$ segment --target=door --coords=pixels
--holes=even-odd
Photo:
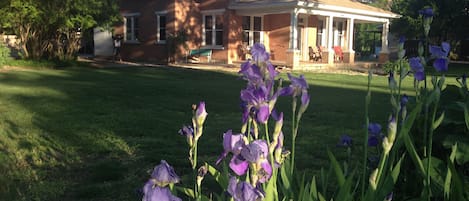
[[[298,43],[298,47],[300,51],[300,56],[301,60],[306,61],[310,60],[309,59],[308,39],[308,30],[306,25],[308,24],[307,19],[308,21],[308,16],[304,15],[302,15],[298,17],[298,37],[297,35]]]

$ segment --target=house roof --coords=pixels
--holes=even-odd
[[[313,13],[311,14],[327,15],[327,12],[331,12],[350,15],[369,16],[383,19],[398,18],[401,16],[392,12],[379,8],[375,7],[352,0],[232,0],[229,8],[246,14],[251,13],[257,14],[289,13],[297,9],[303,9],[303,11]]]
[[[345,8],[353,9],[370,11],[386,13],[395,15],[397,15],[389,11],[376,7],[366,4],[357,1],[349,0],[306,0],[309,2],[316,2],[321,4],[335,6]]]

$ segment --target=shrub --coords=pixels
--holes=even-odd
[[[2,67],[8,64],[11,59],[11,50],[2,42],[0,42],[0,67]]]

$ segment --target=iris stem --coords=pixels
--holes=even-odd
[[[433,131],[434,131],[433,125],[436,117],[436,114],[439,102],[439,97],[438,97],[434,104],[433,111],[432,110],[431,126],[428,137],[428,148],[427,157],[428,159],[427,162],[426,177],[427,197],[428,195],[427,200],[430,201],[431,195],[431,183],[430,170],[431,166],[432,150]],[[436,90],[440,90],[438,84],[436,87]]]
[[[370,88],[371,82],[371,72],[369,72],[368,82],[367,89],[367,94],[365,102],[365,137],[363,147],[364,147],[363,162],[362,176],[361,187],[361,194],[362,200],[366,199],[365,198],[365,187],[367,164],[368,141],[369,135],[368,129],[369,125],[369,118],[368,116],[369,106],[371,98],[371,92]]]
[[[197,177],[197,169],[196,171],[197,163],[197,147],[198,140],[196,140],[194,144],[194,149],[193,162],[192,166],[194,178],[194,196],[195,200],[199,200],[199,194],[198,196],[199,190],[198,192]]]
[[[269,154],[270,163],[272,171],[272,174],[270,179],[274,179],[275,180],[270,182],[274,182],[274,200],[278,200],[277,187],[276,183],[277,175],[277,171],[274,165],[274,158],[273,153],[275,152],[268,150]],[[269,146],[271,145],[270,138],[268,130],[268,124],[266,123],[264,124],[265,128],[265,132],[266,138],[268,145],[269,150],[271,147]]]
[[[270,150],[271,146],[270,148],[271,143],[269,134],[268,129],[268,125],[266,122],[264,125],[265,128],[265,132],[266,140],[268,144],[268,147]],[[269,149],[269,157],[272,169],[273,171],[274,169],[274,165],[273,167],[274,163],[273,152],[272,153]]]
[[[291,161],[290,173],[293,175],[295,163],[295,149],[297,128],[295,128],[296,124],[296,113],[297,101],[296,97],[293,97],[292,106],[292,143]]]

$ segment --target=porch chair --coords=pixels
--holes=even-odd
[[[322,62],[322,52],[319,47],[314,46],[316,47],[311,47],[310,45],[309,50],[309,54],[310,60],[317,61],[321,60]]]
[[[342,48],[339,46],[335,46],[333,47],[334,53],[334,60],[339,62],[343,62],[343,57],[344,59]]]

